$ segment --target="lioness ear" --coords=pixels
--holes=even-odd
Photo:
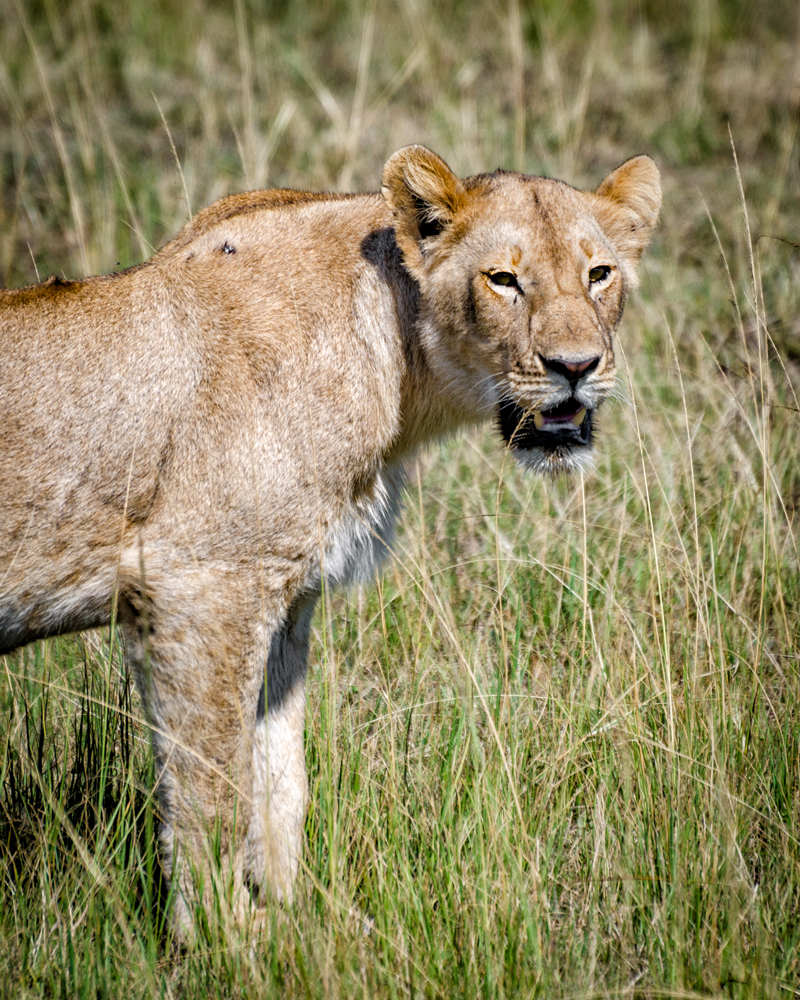
[[[631,268],[631,278],[635,280],[633,270],[649,240],[658,220],[662,199],[659,170],[653,160],[644,154],[628,160],[606,177],[595,192],[599,199],[596,210],[599,221],[618,252],[629,261]]]
[[[422,262],[421,241],[438,236],[452,221],[464,202],[465,194],[463,185],[442,159],[421,145],[409,145],[395,152],[385,164],[382,180],[382,195],[394,213],[396,238],[403,252],[406,263],[412,270]]]

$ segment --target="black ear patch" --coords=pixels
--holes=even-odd
[[[435,237],[441,234],[445,227],[445,223],[440,219],[431,214],[431,208],[429,204],[412,192],[411,193],[420,239],[425,239],[431,237]]]

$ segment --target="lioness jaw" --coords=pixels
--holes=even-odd
[[[311,615],[324,578],[337,583],[370,574],[390,544],[407,457],[426,442],[463,424],[494,417],[506,446],[525,465],[546,474],[578,468],[592,452],[596,411],[614,388],[613,335],[661,205],[658,170],[646,156],[629,160],[588,193],[561,182],[500,171],[459,180],[438,156],[418,145],[396,151],[384,168],[381,194],[342,196],[270,190],[226,198],[200,213],[176,238],[142,266],[108,276],[0,291],[0,405],[5,423],[0,443],[0,652],[46,636],[108,624],[116,601],[127,654],[150,721],[159,768],[163,855],[178,883],[176,925],[188,931],[195,887],[190,871],[207,869],[204,828],[217,823],[234,873],[234,906],[244,920],[262,891],[289,897],[301,849],[306,786],[303,752],[304,684]]]

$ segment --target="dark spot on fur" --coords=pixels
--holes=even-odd
[[[411,332],[418,312],[420,294],[419,285],[403,264],[402,253],[397,243],[394,228],[387,227],[371,231],[360,243],[361,254],[376,270],[381,280],[390,287],[397,306],[397,313],[401,326],[404,352],[407,362],[412,368],[420,363],[417,353],[419,349],[416,339]]]
[[[472,286],[471,282],[468,286],[468,290],[464,313],[465,323],[473,325],[477,322],[477,310],[473,286]]]

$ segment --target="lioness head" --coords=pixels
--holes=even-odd
[[[423,290],[420,331],[428,358],[455,409],[466,416],[496,409],[503,438],[523,465],[551,473],[582,467],[591,452],[596,410],[612,390],[616,373],[612,341],[629,289],[636,285],[636,265],[656,222],[662,201],[658,169],[647,155],[630,159],[607,177],[595,192],[581,192],[563,182],[502,171],[459,180],[439,157],[420,145],[402,148],[386,162],[381,192],[393,211],[396,237],[407,268]]]

